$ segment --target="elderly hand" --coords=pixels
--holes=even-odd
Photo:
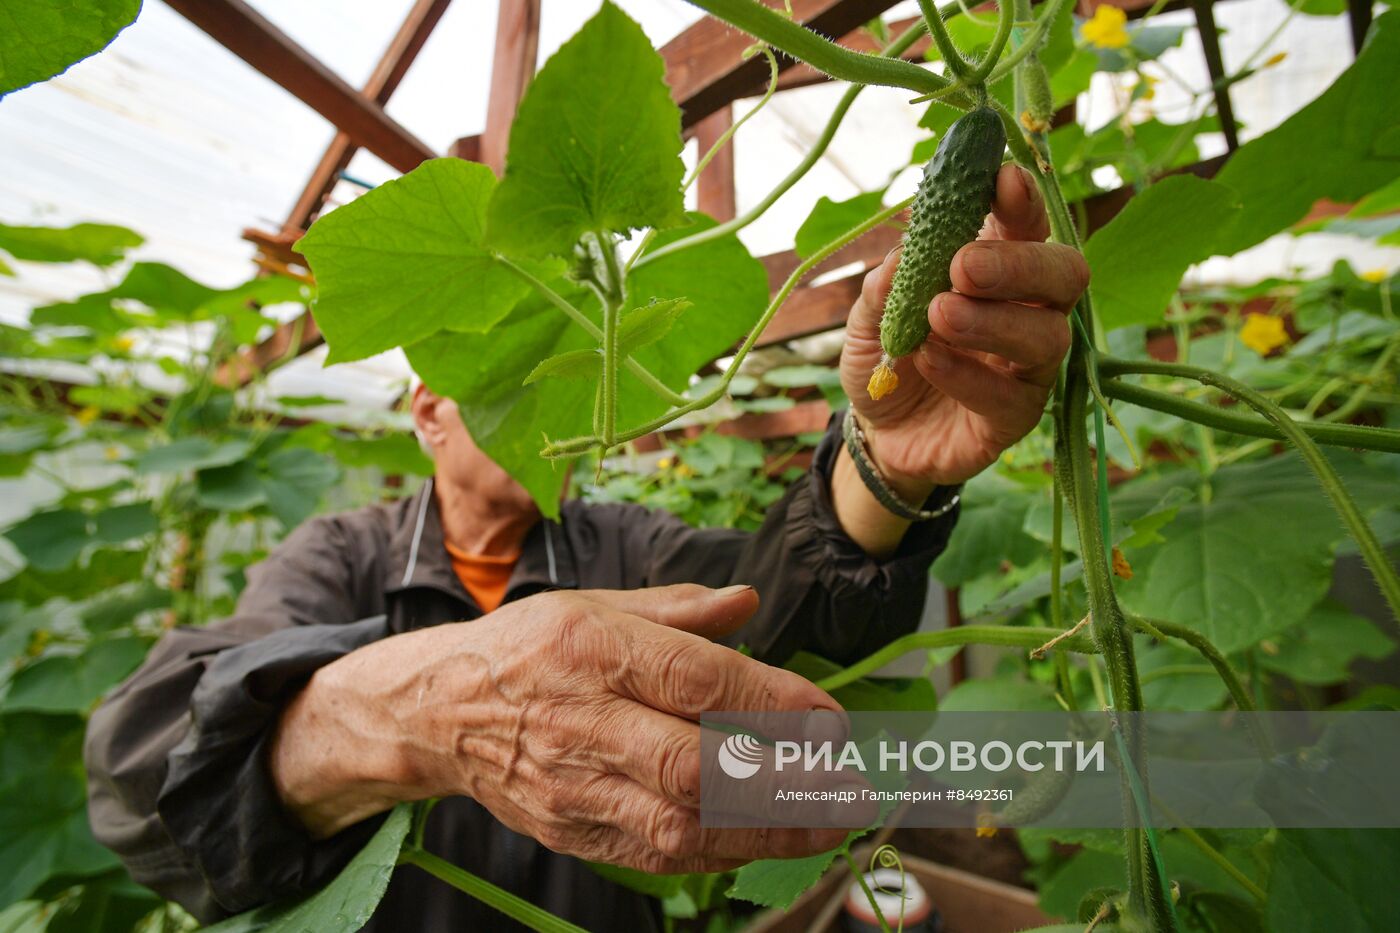
[[[833,848],[845,839],[846,829],[701,829],[699,818],[701,762],[699,716],[705,711],[841,711],[835,700],[806,680],[709,641],[740,627],[758,607],[757,593],[744,585],[714,591],[694,584],[629,591],[553,592],[511,603],[475,622],[444,625],[391,637],[366,646],[321,669],[284,713],[269,757],[273,778],[284,803],[315,835],[324,837],[404,800],[459,795],[472,796],[504,824],[559,852],[654,872],[721,871],[757,858],[806,856]],[[830,737],[830,718],[817,729]]]
[[[1046,243],[1048,220],[1038,191],[1028,172],[1011,164],[1000,169],[993,208],[978,240],[963,247],[952,260],[951,275],[955,290],[937,295],[929,306],[930,336],[916,352],[895,362],[900,386],[878,403],[867,397],[866,384],[880,357],[879,320],[898,260],[895,252],[865,278],[861,297],[851,311],[841,365],[842,382],[881,471],[908,501],[920,503],[935,486],[960,484],[987,467],[1038,423],[1071,339],[1067,314],[1087,286],[1089,270],[1081,254],[1068,246]]]

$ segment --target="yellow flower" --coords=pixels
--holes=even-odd
[[[131,337],[121,336],[115,338],[113,341],[114,346],[121,351],[130,351],[134,345],[134,341]]]
[[[1285,50],[1272,55],[1264,62],[1262,67],[1271,67],[1279,64],[1286,59],[1288,53]]]
[[[1252,313],[1247,315],[1239,335],[1241,342],[1264,357],[1277,348],[1286,344],[1289,339],[1285,325],[1281,318],[1259,313]]]
[[[672,460],[669,458],[662,458],[657,461],[656,465],[659,470],[668,470],[672,465]]]
[[[1125,11],[1116,7],[1107,5],[1100,5],[1095,9],[1093,17],[1082,25],[1081,32],[1083,39],[1091,45],[1105,49],[1119,49],[1129,45],[1130,37],[1125,27],[1127,19]]]
[[[96,406],[89,405],[81,409],[76,413],[75,417],[79,424],[85,426],[89,425],[98,418],[100,411]]]
[[[1128,580],[1132,579],[1134,574],[1131,565],[1122,551],[1119,547],[1115,546],[1112,550],[1112,571],[1114,575],[1122,579]]]
[[[675,472],[678,477],[684,478],[694,476],[695,474],[694,470],[683,463],[677,465]]]
[[[1388,278],[1389,272],[1383,268],[1376,268],[1361,273],[1359,277],[1368,282],[1379,284]]]

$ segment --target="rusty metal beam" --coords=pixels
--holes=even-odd
[[[387,103],[445,12],[451,0],[416,0],[398,31],[388,46],[362,90],[363,96],[382,106]],[[283,226],[284,233],[301,233],[320,211],[342,172],[346,169],[358,148],[346,132],[338,131],[315,168]]]
[[[314,109],[354,141],[400,171],[407,172],[436,153],[386,114],[381,106],[363,96],[242,0],[165,0],[168,5],[256,69]]]
[[[479,146],[480,161],[489,166],[499,175],[503,173],[511,123],[528,84],[534,74],[538,50],[541,5],[539,0],[499,0],[497,27],[485,130],[481,135]]]

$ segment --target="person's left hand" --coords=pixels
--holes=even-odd
[[[1009,164],[999,171],[993,208],[978,240],[961,248],[950,265],[955,290],[937,295],[929,305],[930,336],[916,352],[894,362],[899,388],[878,402],[870,400],[865,386],[881,355],[878,324],[898,259],[897,250],[865,278],[861,296],[851,310],[840,368],[843,383],[880,470],[898,491],[918,503],[934,486],[961,484],[987,467],[1038,423],[1070,342],[1069,312],[1088,284],[1089,270],[1081,254],[1068,246],[1046,243],[1048,222],[1040,195],[1027,171]]]

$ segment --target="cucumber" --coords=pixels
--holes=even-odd
[[[935,295],[951,288],[950,265],[956,251],[976,237],[990,209],[995,193],[995,182],[1007,140],[998,114],[981,106],[958,119],[946,132],[926,167],[915,198],[901,256],[883,312],[880,327],[881,344],[884,353],[866,388],[871,398],[878,400],[893,391],[899,383],[889,363],[917,349],[929,335],[928,306]]]

